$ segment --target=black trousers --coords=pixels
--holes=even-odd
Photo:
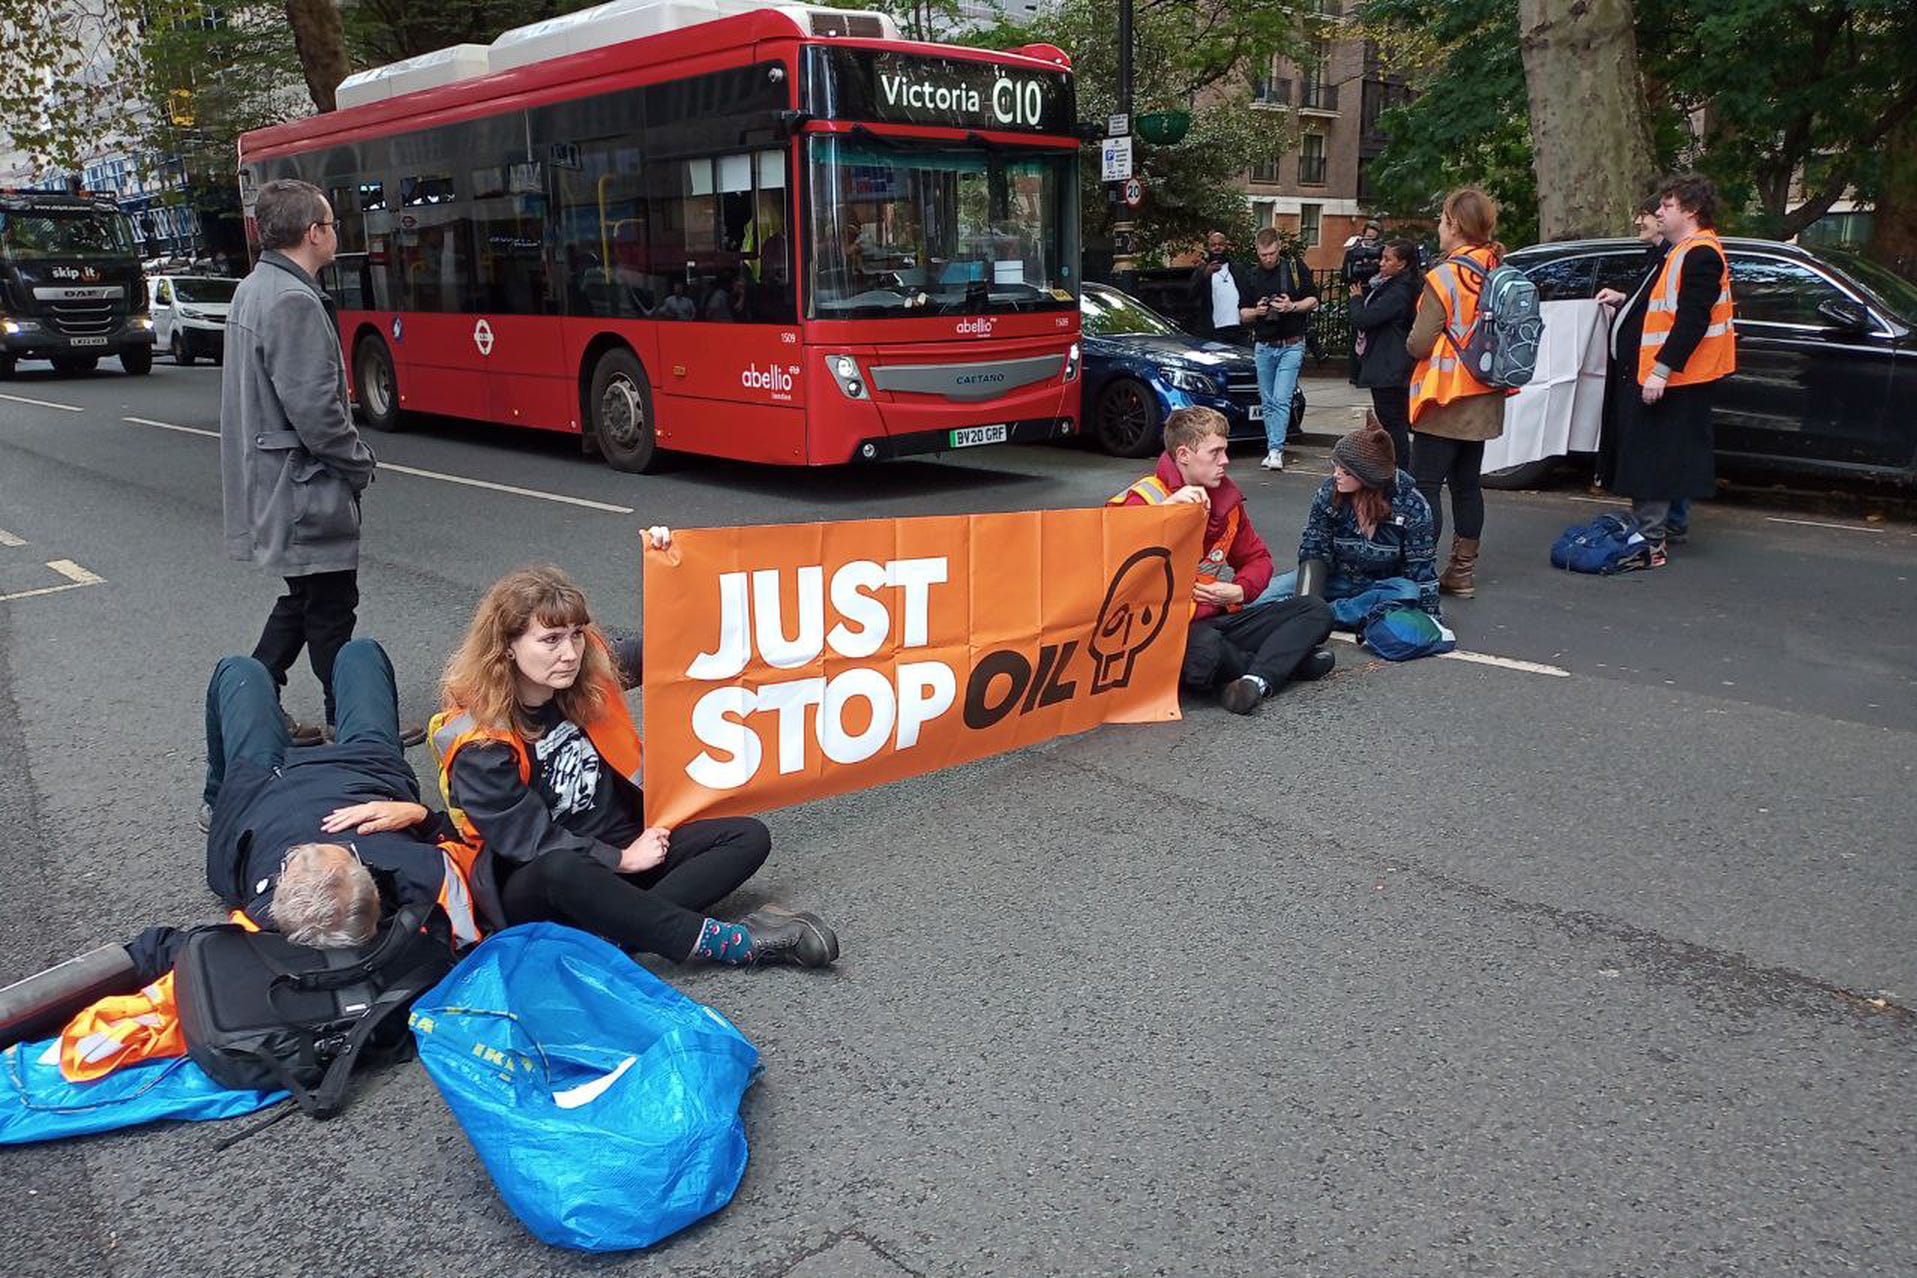
[[[325,722],[338,724],[333,681],[334,662],[341,648],[353,637],[359,596],[355,569],[285,578],[287,591],[275,604],[251,655],[269,670],[277,686],[284,687],[288,672],[304,647],[312,668],[323,689]]]
[[[1441,495],[1445,484],[1450,485],[1456,536],[1477,540],[1482,534],[1485,510],[1481,478],[1485,441],[1463,441],[1421,433],[1416,435],[1413,447],[1411,471],[1415,484],[1431,508],[1434,540],[1442,536],[1444,523]]]
[[[689,822],[672,831],[664,864],[642,874],[622,874],[580,851],[551,851],[509,873],[501,890],[501,907],[509,924],[542,921],[560,922],[592,932],[627,950],[644,950],[681,963],[691,957],[706,916],[704,911],[736,890],[761,867],[770,850],[770,834],[763,823],[753,818],[726,818]]]
[[[1181,680],[1188,688],[1209,689],[1251,673],[1264,679],[1273,693],[1289,681],[1298,665],[1330,636],[1334,617],[1328,604],[1318,598],[1292,598],[1198,620],[1191,623]]]
[[[1374,413],[1393,442],[1397,466],[1408,471],[1411,466],[1411,448],[1408,386],[1395,387],[1372,387],[1371,392]]]

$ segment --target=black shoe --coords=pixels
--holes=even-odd
[[[1335,657],[1331,649],[1321,646],[1316,648],[1301,661],[1292,674],[1293,680],[1306,681],[1316,681],[1324,678],[1335,670]]]
[[[1250,674],[1228,682],[1220,691],[1219,699],[1224,708],[1232,713],[1240,715],[1250,714],[1258,705],[1266,693],[1262,683]]]
[[[399,726],[400,740],[403,748],[412,748],[424,743],[427,737],[427,729],[425,725],[417,722],[401,720]]]
[[[283,711],[283,718],[293,746],[301,747],[313,746],[321,743],[325,737],[324,731],[320,726],[302,723]]]
[[[1683,544],[1688,542],[1688,525],[1672,523],[1666,523],[1666,541],[1671,544]]]
[[[839,944],[835,932],[816,915],[808,912],[791,912],[775,906],[766,906],[737,921],[751,936],[750,964],[789,963],[812,968],[829,966],[839,957]]]
[[[199,810],[197,821],[198,828],[203,833],[210,833],[210,828],[212,821],[212,804],[203,802]]]

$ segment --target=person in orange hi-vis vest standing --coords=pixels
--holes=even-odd
[[[1481,478],[1485,442],[1502,435],[1504,399],[1511,393],[1484,385],[1466,368],[1460,348],[1477,317],[1483,276],[1503,259],[1504,248],[1496,239],[1498,204],[1479,188],[1465,187],[1451,193],[1443,203],[1438,230],[1443,259],[1428,272],[1406,347],[1417,363],[1411,378],[1410,427],[1413,437],[1409,469],[1434,521],[1434,537],[1441,538],[1444,529],[1443,488],[1450,487],[1454,535],[1447,564],[1438,577],[1441,591],[1467,598],[1475,594],[1474,568],[1479,552],[1485,512]]]
[[[1187,407],[1172,411],[1164,428],[1165,451],[1153,472],[1109,500],[1112,505],[1190,503],[1204,507],[1207,519],[1201,562],[1195,566],[1187,606],[1190,628],[1180,682],[1195,690],[1219,689],[1220,703],[1235,714],[1249,714],[1292,679],[1320,679],[1332,669],[1332,655],[1322,647],[1332,628],[1332,610],[1322,599],[1307,597],[1256,603],[1273,577],[1273,559],[1246,512],[1242,490],[1226,476],[1228,421],[1211,408]]]
[[[824,968],[839,956],[837,936],[817,915],[767,906],[731,923],[706,913],[758,871],[772,845],[765,824],[747,817],[690,821],[674,829],[644,825],[641,745],[619,681],[638,682],[640,649],[635,641],[616,651],[593,622],[583,591],[556,567],[533,567],[510,573],[488,589],[442,679],[443,709],[431,722],[430,736],[449,813],[476,856],[472,880],[483,918],[505,925],[549,919],[595,933],[630,951],[647,951],[680,963],[700,959],[738,965],[785,963]],[[671,532],[659,526],[646,534],[658,550],[671,547]]]
[[[1667,562],[1667,525],[1674,502],[1709,497],[1715,489],[1712,417],[1717,382],[1736,370],[1736,342],[1728,261],[1716,232],[1717,192],[1706,178],[1685,175],[1667,182],[1659,191],[1658,225],[1669,248],[1648,289],[1640,291],[1619,327],[1631,331],[1641,315],[1641,335],[1636,352],[1619,350],[1618,360],[1635,364],[1637,393],[1620,395],[1616,405],[1617,453],[1612,489],[1629,499],[1646,543],[1641,567],[1654,568]]]

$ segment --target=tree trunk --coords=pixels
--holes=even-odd
[[[336,110],[336,87],[350,72],[337,0],[285,0],[286,11],[311,99],[319,112]]]
[[[1871,257],[1917,282],[1917,122],[1907,122],[1891,134],[1886,144],[1883,173],[1873,208],[1871,236],[1866,250]]]
[[[1656,178],[1638,65],[1632,0],[1519,0],[1520,46],[1526,79],[1538,193],[1540,238],[1547,240],[1627,233],[1634,208]]]

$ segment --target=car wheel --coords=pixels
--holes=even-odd
[[[383,432],[394,432],[401,429],[402,423],[396,376],[391,355],[382,339],[370,335],[361,339],[355,348],[354,367],[354,385],[364,420],[369,428]]]
[[[1554,474],[1561,459],[1555,456],[1483,473],[1481,479],[1482,487],[1503,491],[1536,488],[1541,486]]]
[[[190,366],[193,362],[193,354],[190,346],[185,337],[183,329],[176,327],[173,332],[170,343],[170,349],[175,363],[181,366]]]
[[[16,357],[10,355],[0,356],[0,380],[8,380],[14,377],[16,365]]]
[[[604,353],[595,366],[588,395],[586,413],[595,444],[610,467],[629,473],[648,473],[660,468],[664,452],[658,447],[650,384],[640,360],[629,350],[619,346]]]
[[[124,349],[120,354],[119,359],[126,374],[134,376],[141,376],[150,373],[153,365],[153,348],[145,344]]]
[[[98,357],[56,356],[51,361],[53,367],[57,372],[70,375],[91,372],[97,365]]]
[[[1120,378],[1107,385],[1099,395],[1092,425],[1094,436],[1101,449],[1115,456],[1128,457],[1147,457],[1162,451],[1163,443],[1159,408],[1155,395],[1142,383],[1130,378]]]

